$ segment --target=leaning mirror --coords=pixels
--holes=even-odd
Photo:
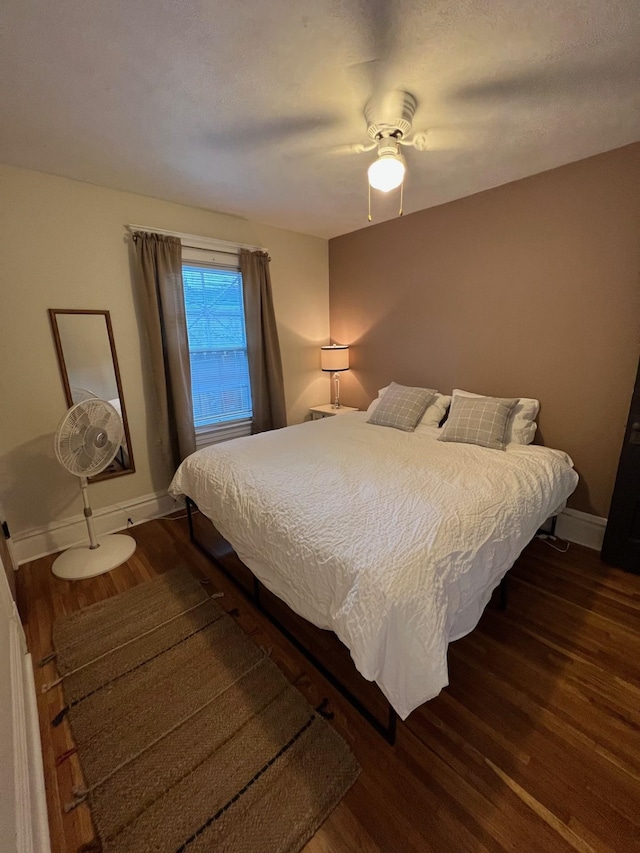
[[[69,407],[88,398],[98,398],[109,401],[122,417],[125,439],[112,464],[105,471],[89,480],[96,481],[135,472],[129,429],[109,311],[95,310],[49,309],[49,313],[66,400]]]

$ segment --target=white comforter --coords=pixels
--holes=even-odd
[[[566,453],[537,446],[510,445],[505,452],[434,440],[439,431],[423,427],[411,434],[366,423],[366,413],[353,413],[306,423],[257,436],[238,439],[197,451],[181,464],[169,489],[172,495],[188,494],[260,580],[299,614],[320,627],[332,629],[349,648],[356,667],[366,679],[375,680],[402,718],[447,686],[447,644],[474,628],[492,591],[543,522],[574,491],[578,478]]]

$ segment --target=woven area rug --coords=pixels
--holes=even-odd
[[[67,706],[60,716],[69,718],[85,779],[85,788],[76,791],[74,804],[88,800],[103,853],[200,853],[218,851],[245,853],[299,851],[355,781],[360,769],[344,741],[289,683],[264,651],[254,644],[186,569],[176,569],[119,595],[56,621],[54,628],[54,643]]]

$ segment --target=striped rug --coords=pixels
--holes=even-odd
[[[86,782],[66,808],[88,801],[103,853],[211,853],[252,853],[300,850],[348,790],[360,770],[344,741],[289,683],[264,651],[254,644],[186,569],[176,569],[115,597],[58,620],[54,627],[54,646],[66,704],[54,724],[68,718]]]

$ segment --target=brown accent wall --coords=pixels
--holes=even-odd
[[[541,401],[537,442],[569,452],[581,479],[569,506],[601,516],[607,515],[638,362],[640,337],[640,142],[463,199],[338,237],[330,241],[330,306],[332,342],[352,344],[350,372],[342,375],[341,401],[364,409],[378,389],[390,381],[433,387],[448,393],[455,387],[489,395],[535,397]],[[407,197],[411,191],[411,174],[408,170]]]

